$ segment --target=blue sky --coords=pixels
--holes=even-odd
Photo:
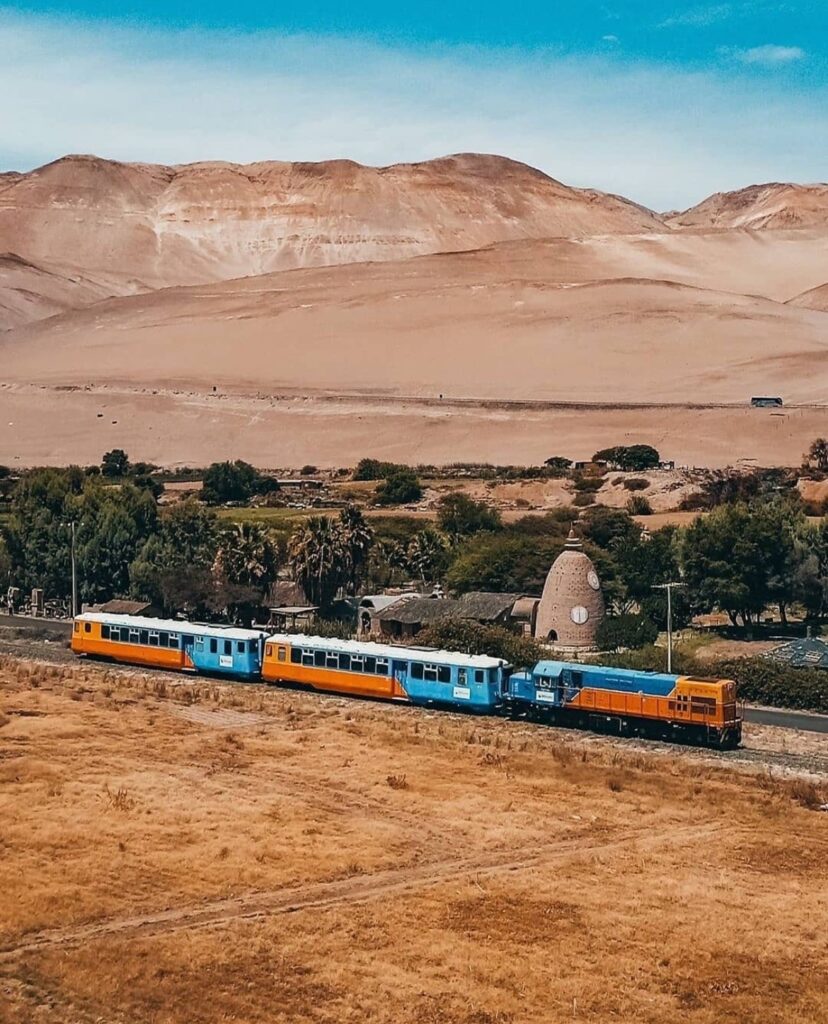
[[[118,159],[174,162],[197,160],[318,159],[344,156],[380,164],[470,150],[497,152],[524,160],[569,183],[606,188],[660,209],[689,205],[712,191],[768,180],[825,180],[828,176],[828,19],[825,0],[736,0],[708,3],[589,0],[475,4],[428,0],[403,5],[328,0],[282,3],[171,0],[55,1],[5,4],[0,13],[0,168],[27,169],[68,152],[93,152]]]

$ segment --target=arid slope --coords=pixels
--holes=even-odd
[[[751,186],[737,191],[715,193],[693,208],[666,217],[668,225],[679,228],[692,227],[744,228],[767,229],[805,227],[828,227],[828,184],[769,183]]]
[[[420,163],[374,168],[343,160],[314,163],[265,162],[247,165],[213,162],[176,166],[120,163],[91,156],[68,156],[29,173],[0,180],[0,251],[7,248],[29,259],[63,261],[83,271],[118,273],[139,279],[149,287],[196,284],[299,267],[394,259],[425,253],[475,248],[498,240],[664,230],[657,215],[626,200],[591,190],[570,188],[526,165],[498,156],[463,154]]]

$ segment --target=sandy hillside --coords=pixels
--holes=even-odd
[[[809,290],[789,300],[791,305],[828,312],[828,283]]]
[[[748,749],[723,758],[533,726],[250,686],[227,686],[92,665],[46,666],[3,659],[0,664],[2,857],[0,861],[0,1014],[5,1024],[95,1023],[202,1024],[233,1020],[247,1024],[529,1024],[536,1021],[643,1022],[650,1024],[798,1024],[823,1020],[828,920],[824,816],[807,807],[824,798],[825,744],[798,758],[793,732],[764,750],[748,729]]]
[[[5,381],[80,385],[103,382],[160,387],[183,386],[278,390],[523,401],[708,404],[747,402],[753,393],[782,394],[789,403],[823,402],[828,363],[828,315],[756,296],[647,278],[586,279],[586,268],[574,268],[554,250],[546,263],[542,243],[532,261],[520,245],[480,253],[431,256],[392,264],[366,264],[292,272],[112,300],[0,336]]]
[[[828,227],[828,184],[767,183],[731,192],[716,193],[691,209],[667,217],[667,223],[674,227],[765,228]]]
[[[344,160],[315,163],[265,162],[247,165],[214,162],[177,166],[120,163],[91,156],[69,156],[0,184],[0,251],[7,248],[29,259],[63,261],[83,271],[127,274],[151,287],[202,283],[290,268],[398,258],[429,252],[475,248],[499,240],[664,229],[656,215],[626,200],[591,190],[569,188],[529,166],[497,156],[463,154],[420,163],[374,168]]]
[[[73,309],[84,307],[115,294],[127,294],[135,290],[128,282],[108,274],[87,275],[70,268],[64,268],[44,263],[33,263],[13,253],[0,254],[0,332]]]

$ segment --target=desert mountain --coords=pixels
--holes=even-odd
[[[770,183],[712,195],[696,206],[682,212],[668,215],[665,220],[671,227],[686,228],[740,228],[763,229],[811,227],[828,227],[828,184],[807,185]]]
[[[120,163],[91,156],[68,156],[29,173],[0,179],[0,251],[11,250],[30,260],[66,263],[85,273],[105,273],[139,281],[147,288],[203,283],[294,268],[393,259],[434,252],[474,249],[501,240],[664,230],[657,215],[626,200],[592,190],[571,188],[524,164],[496,156],[463,154],[430,161],[377,168],[342,160],[319,163],[266,162],[244,165],[216,162],[174,166]]]

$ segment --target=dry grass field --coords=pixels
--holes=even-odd
[[[824,798],[816,782],[735,768],[727,763],[527,725],[252,687],[228,686],[79,664],[46,666],[0,658],[0,1020],[5,1024],[196,1024],[306,1021],[468,1024],[575,1021],[800,1024],[828,1020],[828,816],[806,806]]]

